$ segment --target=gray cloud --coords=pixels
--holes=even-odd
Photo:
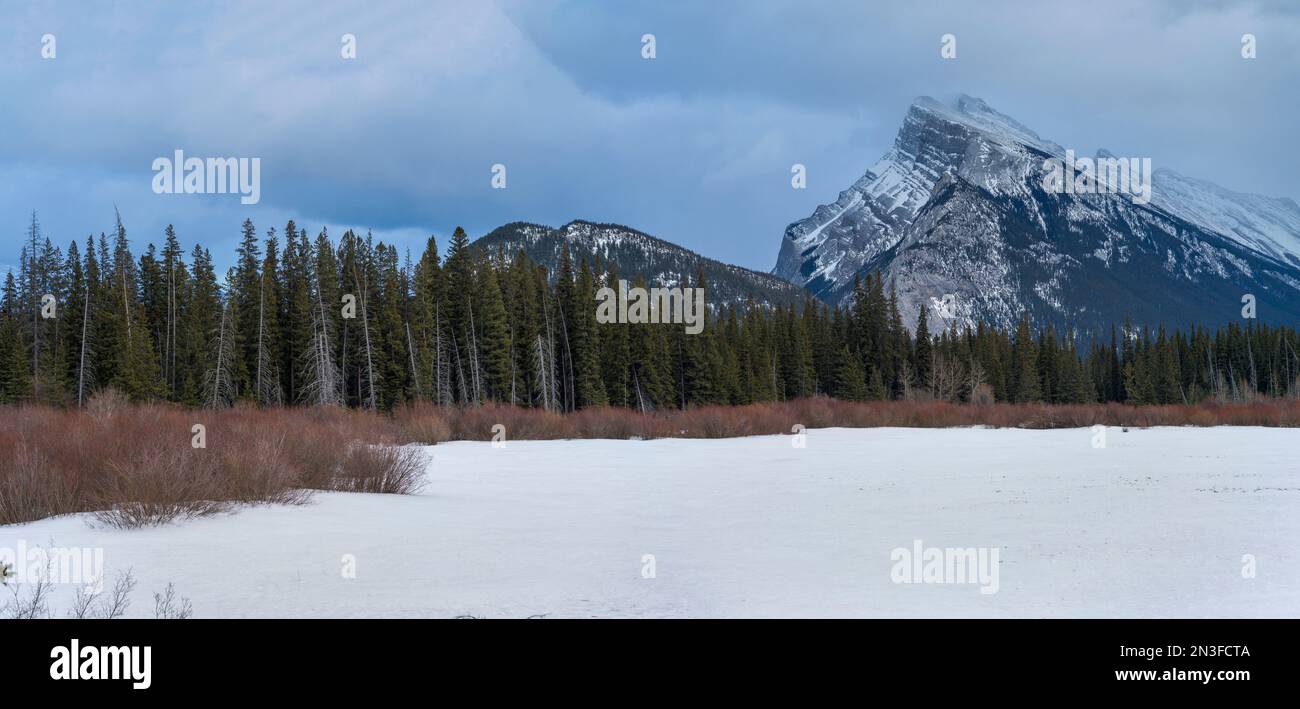
[[[626,3],[533,0],[496,3],[437,2],[13,5],[0,6],[0,83],[6,87],[0,127],[0,258],[14,263],[28,212],[38,209],[47,234],[62,244],[108,228],[118,203],[137,246],[156,239],[171,221],[187,245],[199,240],[225,259],[245,215],[264,229],[293,217],[309,228],[355,226],[418,250],[427,232],[444,236],[461,223],[474,235],[516,218],[555,224],[577,217],[625,223],[730,262],[769,269],[784,227],[855,180],[887,147],[908,104],[916,95],[974,94],[1064,146],[1151,156],[1155,163],[1235,189],[1300,197],[1295,139],[1300,19],[1289,3],[1089,3],[1078,8],[1038,2],[974,3],[731,1]],[[243,207],[236,197],[155,195],[149,190],[151,160],[179,148],[194,154],[262,157],[262,203]],[[1257,34],[1260,58],[1245,62],[1237,52],[1242,32]],[[808,165],[808,190],[789,189],[792,163]],[[341,34],[358,36],[358,60],[339,59]],[[490,190],[490,165],[507,165],[509,189]],[[640,36],[648,31],[657,37],[658,59],[640,59]],[[939,59],[939,36],[956,34],[958,59]],[[58,59],[39,58],[40,36],[58,35]]]

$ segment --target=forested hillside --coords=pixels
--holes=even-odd
[[[1170,403],[1296,396],[1300,381],[1300,340],[1295,329],[1244,321],[1219,330],[1113,328],[1109,342],[1078,343],[1071,332],[1037,329],[1023,316],[1014,332],[986,326],[932,333],[923,308],[913,336],[903,324],[894,290],[875,274],[855,286],[851,304],[836,309],[808,298],[800,304],[720,307],[700,335],[687,335],[681,325],[596,323],[596,288],[622,278],[646,286],[640,274],[621,274],[598,257],[562,249],[555,277],[523,253],[472,249],[463,229],[453,233],[443,258],[432,236],[423,253],[413,255],[349,230],[336,239],[323,230],[313,237],[293,222],[261,233],[246,219],[234,267],[216,274],[211,253],[198,244],[186,248],[172,228],[136,256],[119,217],[112,232],[58,247],[44,237],[34,214],[22,247],[20,270],[6,274],[0,312],[0,402],[81,405],[96,389],[113,386],[137,401],[166,400],[193,406],[332,404],[387,410],[410,400],[464,406],[492,400],[562,412],[605,404],[644,410],[782,400],[818,395],[850,399]],[[699,274],[691,286],[710,287]]]

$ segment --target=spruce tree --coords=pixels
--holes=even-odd
[[[930,380],[933,363],[932,344],[927,319],[927,308],[922,304],[919,313],[916,328],[916,338],[914,362],[914,371],[918,381],[923,386]]]
[[[1012,392],[1013,402],[1031,402],[1041,400],[1041,389],[1037,361],[1037,353],[1029,323],[1029,317],[1027,313],[1022,316],[1017,329],[1012,355]]]
[[[600,357],[600,345],[597,328],[595,295],[596,289],[595,280],[588,261],[585,257],[581,262],[573,295],[574,309],[572,315],[576,398],[578,407],[606,405],[608,401],[601,376]]]
[[[842,346],[838,354],[832,396],[848,400],[864,400],[869,398],[870,394],[863,370],[859,359],[851,353],[847,346]]]
[[[630,361],[629,339],[630,335],[628,324],[615,322],[596,325],[600,347],[600,361],[602,384],[610,404],[617,406],[630,406],[634,404],[629,395],[630,389],[628,373]],[[604,286],[613,290],[617,299],[619,277],[615,267],[610,266],[604,280]]]
[[[477,313],[481,321],[482,335],[479,341],[484,371],[486,375],[488,396],[499,401],[509,400],[513,376],[515,371],[507,313],[501,289],[494,266],[485,263],[480,266],[482,277],[479,289],[480,298]]]

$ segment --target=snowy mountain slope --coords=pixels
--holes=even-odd
[[[1027,157],[1029,145],[1041,152],[1064,152],[1013,120],[995,112],[978,99],[963,96],[954,109],[925,96],[912,104],[890,150],[833,204],[819,206],[811,217],[788,226],[774,273],[822,297],[843,287],[865,263],[898,242],[942,175],[955,170],[969,172],[974,180],[984,176],[992,186],[1023,175],[1019,164]]]
[[[1132,210],[1126,197],[1115,195],[1081,195],[1068,199],[1039,191],[1029,199],[996,198],[960,177],[945,177],[936,187],[933,200],[921,210],[902,241],[863,266],[865,272],[879,270],[895,283],[904,317],[913,319],[923,304],[929,308],[933,322],[964,324],[985,321],[1009,327],[1027,310],[1037,324],[1100,334],[1129,316],[1139,324],[1223,322],[1240,318],[1242,294],[1255,294],[1260,311],[1275,320],[1300,323],[1300,280],[1285,266],[1220,235],[1209,232],[1157,210]],[[954,294],[952,307],[942,308],[944,294]]]
[[[923,97],[911,105],[891,150],[840,198],[787,228],[774,272],[832,303],[849,297],[855,277],[878,270],[896,283],[907,323],[913,323],[920,306],[952,302],[941,314],[956,322],[990,321],[1007,326],[1027,310],[1039,324],[1099,330],[1130,315],[1138,323],[1224,321],[1239,316],[1243,294],[1256,295],[1260,316],[1277,321],[1300,322],[1300,210],[1293,201],[1236,193],[1162,169],[1154,174],[1151,203],[1141,205],[1125,194],[1060,194],[1043,190],[1044,160],[1065,155],[1065,150],[975,98],[963,96],[951,106]]]
[[[1300,205],[1288,198],[1273,198],[1252,194],[1232,192],[1209,182],[1183,176],[1170,170],[1157,170],[1154,176],[1152,196],[1153,203],[1206,229],[1232,238],[1243,245],[1300,268]]]
[[[621,278],[631,282],[639,274],[652,286],[687,286],[696,283],[696,274],[702,270],[707,280],[709,306],[744,305],[750,297],[760,304],[791,304],[805,297],[801,289],[778,277],[723,263],[628,227],[577,220],[558,228],[520,222],[503,225],[473,242],[474,247],[492,253],[502,250],[511,255],[522,249],[529,257],[547,267],[553,276],[557,271],[563,246],[568,245],[576,269],[584,257],[594,264],[598,258],[603,272],[612,264]]]

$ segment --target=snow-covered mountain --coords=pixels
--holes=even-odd
[[[1066,150],[973,97],[963,96],[949,106],[924,96],[912,104],[890,150],[833,203],[819,206],[810,217],[787,226],[774,273],[835,304],[850,296],[855,278],[877,270],[896,285],[906,321],[912,324],[922,303],[946,322],[987,321],[1009,326],[1026,310],[1037,324],[1099,331],[1130,316],[1139,324],[1217,323],[1240,318],[1243,295],[1255,295],[1258,318],[1273,322],[1300,322],[1300,209],[1293,200],[1238,193],[1161,168],[1153,173],[1149,203],[1123,193],[1063,193],[1044,189],[1045,160],[1065,157]]]
[[[567,245],[576,269],[584,258],[594,265],[598,259],[603,273],[612,265],[622,279],[632,281],[638,276],[644,277],[648,285],[668,287],[693,285],[699,272],[704,273],[708,287],[708,303],[710,307],[744,306],[749,299],[760,305],[786,305],[800,301],[806,296],[797,286],[772,275],[719,262],[677,245],[625,226],[576,220],[558,228],[523,222],[515,222],[501,226],[473,242],[474,247],[494,254],[500,249],[510,256],[522,249],[530,258],[547,267],[552,275],[557,272],[563,247]]]

